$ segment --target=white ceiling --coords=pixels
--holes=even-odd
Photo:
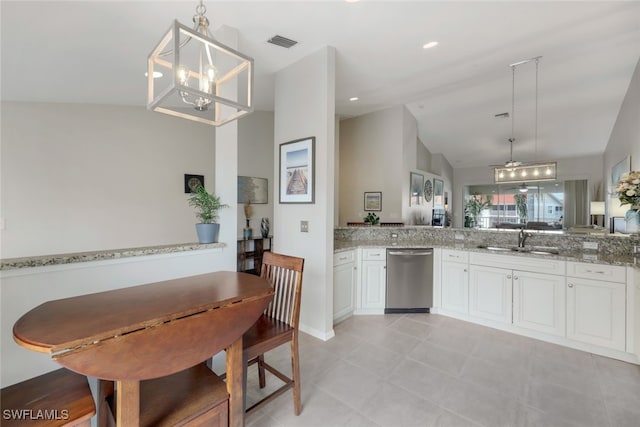
[[[432,153],[442,153],[454,167],[484,166],[508,161],[511,120],[494,118],[495,114],[511,111],[511,63],[540,55],[538,142],[534,142],[535,67],[532,63],[516,68],[515,161],[551,160],[603,152],[640,54],[640,2],[499,2],[361,1],[354,3],[335,1],[237,1],[231,2],[205,1],[212,30],[224,24],[238,29],[240,35],[239,50],[255,58],[256,109],[273,109],[273,74],[279,70],[328,44],[337,48],[336,113],[346,118],[404,103],[418,120],[419,136]],[[14,2],[2,0],[0,7],[1,20],[2,100],[142,105],[146,103],[145,58],[175,18],[190,26],[197,0],[155,1]],[[298,40],[299,44],[287,50],[265,42],[275,34]],[[436,39],[440,46],[424,51],[422,44]],[[349,102],[350,96],[359,96],[360,102]]]

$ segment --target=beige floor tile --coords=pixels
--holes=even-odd
[[[385,378],[391,375],[392,369],[403,359],[403,355],[390,351],[383,347],[368,343],[365,343],[355,348],[348,356],[343,359],[355,365],[367,369],[377,376]]]
[[[465,364],[460,374],[459,378],[466,382],[470,382],[521,401],[523,400],[526,389],[528,374],[525,370],[514,368],[507,364],[498,364],[483,360],[470,357]]]
[[[388,326],[389,328],[416,338],[420,340],[424,340],[426,338],[431,334],[434,329],[434,327],[430,325],[423,322],[419,322],[409,317],[404,317],[399,319]]]
[[[367,414],[368,417],[381,426],[386,427],[398,427],[429,426],[434,424],[438,409],[436,405],[418,397],[392,384],[383,383],[376,391],[373,395],[368,398],[366,404],[362,407],[361,412]]]
[[[388,381],[398,386],[411,392],[415,395],[426,399],[439,404],[447,388],[456,378],[435,368],[425,364],[409,359],[404,359],[397,367],[393,369]]]
[[[316,382],[317,387],[354,409],[359,410],[380,385],[381,379],[370,371],[352,364],[345,361],[339,360],[334,366],[323,374]]]
[[[485,387],[480,386],[460,380],[456,380],[447,390],[440,406],[448,410],[475,422],[488,427],[512,427],[520,425],[526,416],[527,407],[517,400],[490,390]]]
[[[535,381],[530,381],[528,385],[525,401],[528,405],[557,418],[562,419],[579,424],[585,427],[589,426],[600,427],[609,426],[609,423],[605,406],[603,400],[593,399],[588,397],[584,394],[565,388],[555,384]]]
[[[421,343],[409,353],[408,357],[419,362],[423,363],[455,376],[459,375],[468,356],[466,355],[455,351],[432,343],[429,340]]]

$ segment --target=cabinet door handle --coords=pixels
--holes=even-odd
[[[573,283],[569,283],[568,286],[569,288],[573,288],[574,284],[573,286]]]
[[[512,276],[511,275],[507,275],[507,279],[512,279]]]
[[[514,276],[514,280],[518,280],[519,279],[518,276]]]
[[[467,272],[467,269],[465,267],[464,272]]]

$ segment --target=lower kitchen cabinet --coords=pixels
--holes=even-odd
[[[363,261],[362,266],[362,274],[361,278],[362,282],[361,291],[360,307],[363,311],[372,310],[384,310],[385,306],[386,290],[386,262],[382,261]]]
[[[468,255],[462,251],[443,250],[442,259],[441,284],[441,307],[445,310],[462,314],[468,314],[469,310],[469,290]]]
[[[553,275],[519,271],[513,271],[513,324],[518,327],[558,336],[565,336],[565,285],[566,281],[564,276]]]
[[[512,284],[513,272],[509,270],[499,268],[471,265],[469,269],[469,287],[470,291],[469,302],[469,314],[473,316],[485,319],[508,323],[512,323]]]
[[[386,249],[363,249],[360,276],[360,282],[356,312],[360,314],[383,314],[386,301]]]
[[[347,251],[338,253],[334,255],[333,283],[333,321],[336,323],[352,315],[355,308],[355,297],[357,274],[355,258],[355,251]]]
[[[626,307],[625,284],[598,280],[569,277],[567,281],[567,338],[578,341],[624,351],[625,347],[626,331],[625,332]]]

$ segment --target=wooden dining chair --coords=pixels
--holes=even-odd
[[[301,411],[300,380],[299,354],[298,347],[298,328],[300,312],[302,277],[303,273],[304,259],[271,252],[265,252],[260,276],[270,281],[274,289],[274,297],[258,320],[243,336],[243,346],[244,356],[248,366],[258,363],[259,384],[261,389],[265,387],[265,370],[270,372],[284,382],[284,385],[247,409],[248,413],[280,395],[290,388],[293,388],[294,412],[298,416]],[[292,372],[291,379],[267,363],[264,357],[264,353],[290,341],[291,364]]]

